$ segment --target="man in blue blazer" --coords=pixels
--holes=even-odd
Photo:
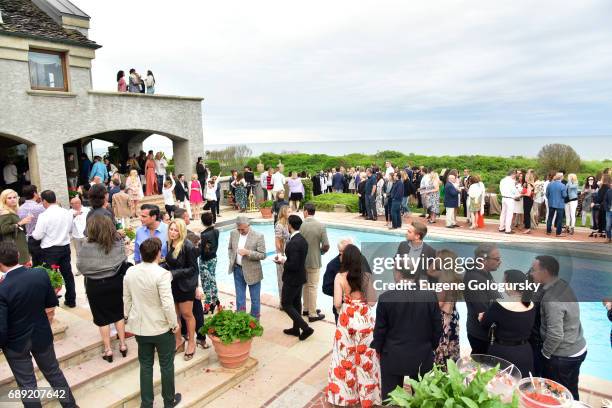
[[[552,229],[552,224],[553,218],[555,219],[556,231],[556,237],[563,236],[562,233],[563,219],[565,208],[565,199],[567,196],[567,187],[562,183],[563,173],[558,172],[555,176],[552,183],[551,181],[546,190],[546,197],[548,202],[549,212],[547,222],[546,233],[550,236]]]
[[[17,383],[21,390],[36,390],[37,382],[31,357],[34,357],[40,370],[49,383],[60,395],[60,402],[63,407],[75,407],[76,403],[68,384],[59,366],[54,349],[50,320],[52,320],[53,312],[47,315],[47,309],[52,309],[58,306],[57,298],[46,271],[40,268],[26,268],[18,263],[18,249],[13,242],[5,241],[0,243],[0,269],[2,276],[0,283],[0,345]],[[42,407],[38,398],[21,399],[26,407]]]

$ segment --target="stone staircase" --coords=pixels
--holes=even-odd
[[[87,315],[87,311],[79,308],[68,311],[58,308],[56,315],[56,332],[62,334],[55,338],[55,352],[64,374],[80,407],[136,407],[140,405],[139,366],[137,357],[138,347],[134,337],[127,339],[128,355],[124,358],[120,355],[118,341],[113,340],[114,358],[113,364],[102,360],[103,346],[97,329]],[[251,359],[241,369],[229,370],[219,366],[213,347],[206,350],[198,348],[193,359],[187,362],[183,360],[182,352],[175,357],[175,382],[176,392],[182,393],[183,399],[179,407],[200,407],[211,401],[252,373],[257,368],[257,360]],[[8,391],[17,387],[15,380],[4,358],[0,355],[0,395],[7,395]],[[154,369],[155,406],[163,406],[160,394],[161,386],[159,368],[156,361]],[[49,386],[35,364],[35,370],[39,387]],[[46,407],[60,407],[59,400],[45,400],[42,404]],[[20,407],[20,403],[5,403],[1,405]]]

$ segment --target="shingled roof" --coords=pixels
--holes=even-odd
[[[0,10],[3,22],[0,26],[0,34],[11,35],[57,42],[97,49],[102,47],[78,31],[64,28],[53,20],[53,19],[35,5],[29,0],[0,0]]]

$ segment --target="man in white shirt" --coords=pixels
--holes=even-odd
[[[61,273],[63,277],[66,289],[64,305],[71,308],[76,307],[76,296],[74,278],[72,273],[71,262],[70,237],[73,225],[73,216],[70,211],[62,208],[56,203],[56,196],[54,192],[50,190],[45,190],[40,195],[45,211],[39,215],[36,226],[31,236],[37,240],[41,240],[41,259],[48,265],[59,265]]]
[[[507,234],[511,234],[513,233],[511,229],[515,203],[515,199],[519,194],[516,188],[516,170],[509,171],[507,176],[500,181],[500,194],[502,197],[502,208],[500,218],[499,231]]]
[[[86,218],[89,211],[89,207],[85,207],[83,206],[79,197],[75,196],[70,200],[71,210],[70,209],[73,219],[71,233],[72,242],[77,257],[86,238],[84,234],[86,226]],[[82,274],[78,271],[77,271],[76,275],[78,276]]]
[[[386,179],[391,173],[392,175],[395,171],[390,161],[386,161],[385,164],[386,168],[385,177]]]
[[[13,190],[18,191],[18,173],[17,168],[14,163],[13,160],[9,159],[3,169],[3,175],[4,181],[8,188]]]
[[[273,174],[272,178],[273,188],[273,199],[276,200],[277,198],[278,192],[283,191],[284,191],[285,187],[286,180],[284,175],[281,172],[280,168],[277,168],[277,171]]]

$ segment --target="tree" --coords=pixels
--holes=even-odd
[[[538,154],[538,164],[542,172],[557,171],[563,169],[566,173],[574,173],[579,172],[581,165],[581,160],[579,156],[571,146],[563,144],[549,144],[542,147]]]

